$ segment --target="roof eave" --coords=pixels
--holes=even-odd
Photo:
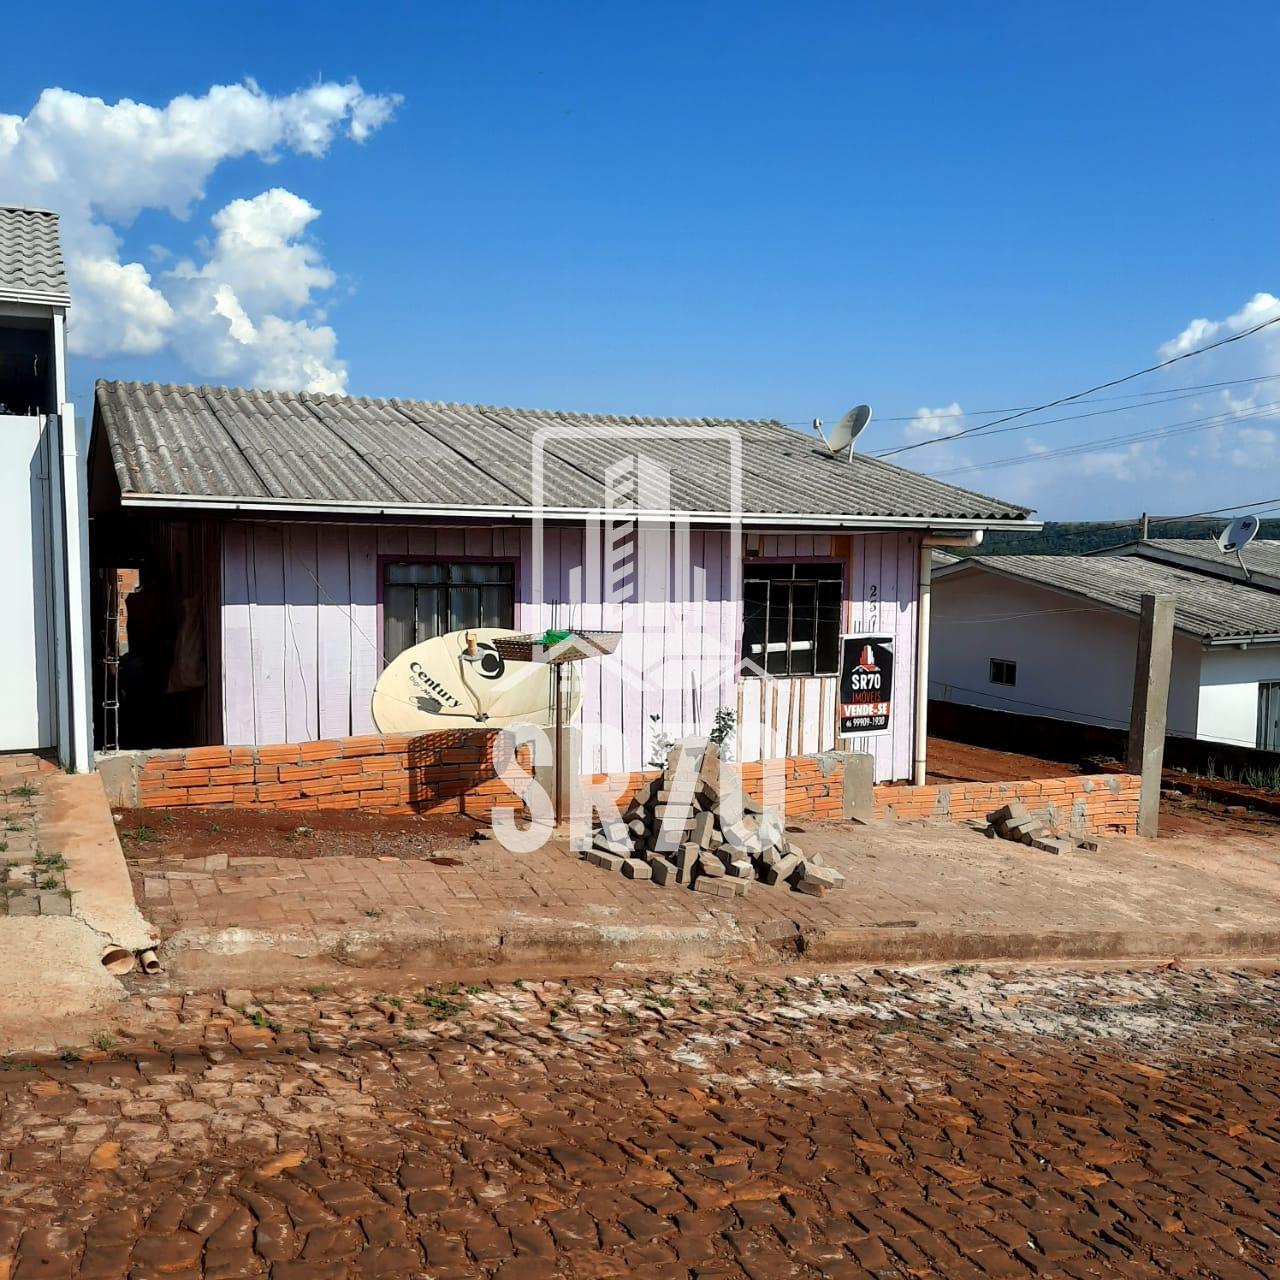
[[[40,306],[70,308],[70,295],[64,292],[44,291],[0,286],[0,302],[19,303]]]
[[[1261,632],[1219,636],[1204,636],[1204,644],[1206,648],[1230,647],[1280,644],[1280,632]]]
[[[839,528],[984,530],[1015,528],[1035,533],[1044,525],[1023,516],[937,516],[840,515],[807,513],[695,512],[556,507],[499,506],[369,502],[335,502],[270,498],[228,498],[205,495],[142,494],[123,492],[122,506],[138,509],[175,508],[192,510],[337,516],[348,515],[389,515],[457,518],[482,516],[505,519],[630,517],[642,520],[680,520],[695,524],[798,525],[808,527]]]
[[[934,582],[940,579],[950,577],[965,569],[985,571],[1011,582],[1030,586],[1073,599],[1085,600],[1094,608],[1113,612],[1134,618],[1140,617],[1140,610],[1097,598],[1085,591],[1058,584],[1051,584],[1030,576],[1002,570],[975,557],[961,557],[957,563],[940,566],[932,571],[931,577]],[[1202,631],[1177,623],[1175,614],[1174,631],[1207,644],[1214,643],[1213,639]]]

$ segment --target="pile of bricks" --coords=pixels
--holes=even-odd
[[[1097,843],[1088,839],[1066,838],[1052,834],[1041,819],[1033,816],[1021,800],[1014,800],[1004,806],[987,815],[987,826],[984,833],[991,838],[999,838],[1027,845],[1039,851],[1057,854],[1068,852],[1076,848],[1097,851]]]
[[[823,865],[821,854],[806,854],[789,839],[782,815],[754,801],[743,789],[740,770],[722,757],[717,745],[699,737],[680,741],[670,752],[663,772],[637,789],[621,820],[606,821],[577,850],[590,863],[637,880],[650,880],[660,885],[687,885],[697,892],[728,898],[745,895],[752,882],[820,897],[844,884],[844,875]]]

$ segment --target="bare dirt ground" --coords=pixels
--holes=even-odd
[[[927,779],[929,783],[978,782],[1006,781],[1023,779],[1072,776],[1081,772],[1078,766],[1045,758],[994,750],[930,736],[927,746]]]
[[[0,1275],[54,1278],[345,1280],[356,1277],[700,1280],[936,1276],[954,1280],[1162,1276],[1271,1277],[1280,1259],[1280,985],[1269,970],[991,970],[962,965],[936,971],[714,974],[416,989],[297,988],[135,998],[96,1038],[50,1059],[8,1061],[0,1071]]]
[[[125,854],[131,863],[140,864],[159,858],[197,859],[211,856],[260,857],[299,859],[346,856],[436,860],[450,851],[463,850],[482,824],[461,815],[389,815],[335,810],[285,811],[234,809],[144,809],[114,808],[117,828]]]

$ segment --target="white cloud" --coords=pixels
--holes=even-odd
[[[299,387],[320,392],[342,392],[346,381],[346,367],[336,356],[337,336],[332,328],[319,322],[318,310],[310,305],[315,293],[330,288],[337,280],[314,245],[302,237],[320,212],[301,197],[278,187],[250,199],[237,199],[215,214],[212,220],[217,235],[202,264],[184,258],[162,277],[174,308],[172,342],[188,359],[220,378],[235,379],[247,375],[256,385],[280,388]],[[295,318],[306,310],[306,319]]]
[[[1159,359],[1166,360],[1185,353],[1218,339],[1249,328],[1280,314],[1280,300],[1268,292],[1258,292],[1240,310],[1223,320],[1217,321],[1201,318],[1191,320],[1177,337],[1163,344],[1158,350]]]
[[[904,430],[907,439],[919,439],[951,434],[964,428],[964,415],[957,401],[948,406],[936,408],[921,407]]]
[[[1233,465],[1239,468],[1268,470],[1280,467],[1280,432],[1272,428],[1246,427],[1240,429],[1235,437],[1235,446],[1229,456]]]
[[[366,93],[354,83],[320,83],[288,95],[272,96],[253,83],[214,86],[201,96],[180,95],[161,108],[125,99],[113,105],[60,88],[46,89],[27,116],[0,115],[0,188],[7,200],[52,208],[60,213],[73,297],[69,342],[72,351],[88,355],[151,354],[168,345],[198,374],[205,371],[267,385],[340,389],[346,378],[332,329],[318,322],[315,296],[334,285],[335,277],[305,233],[319,211],[296,195],[277,187],[249,200],[234,200],[213,217],[214,242],[198,264],[186,258],[157,279],[139,262],[123,261],[121,232],[145,209],[186,221],[218,166],[249,154],[269,164],[286,151],[321,158],[340,134],[360,143],[390,119],[399,98]],[[161,244],[147,250],[153,262],[164,263],[170,250]]]

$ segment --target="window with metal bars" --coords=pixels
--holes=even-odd
[[[807,563],[765,564],[748,562],[744,568],[743,675],[759,675],[762,669],[772,676],[805,676],[835,674],[838,669],[839,640],[843,598],[843,569],[839,563]]]
[[[446,633],[476,627],[514,628],[514,566],[509,563],[488,563],[468,561],[385,562],[383,583],[384,661],[389,662],[410,646]]]

